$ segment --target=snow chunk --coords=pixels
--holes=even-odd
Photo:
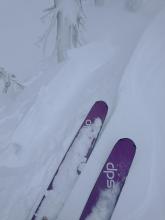
[[[115,207],[118,196],[120,192],[120,187],[119,183],[116,183],[112,189],[107,189],[101,192],[100,195],[99,199],[96,205],[93,209],[91,214],[85,219],[87,220],[109,220],[112,215],[113,211]]]

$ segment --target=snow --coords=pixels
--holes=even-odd
[[[37,206],[38,198],[42,197],[49,183],[49,178],[54,172],[87,113],[95,101],[104,100],[109,106],[109,113],[106,119],[102,134],[87,164],[80,175],[72,192],[66,201],[58,219],[63,220],[69,219],[78,220],[98,175],[106,160],[107,156],[118,139],[125,137],[133,139],[137,147],[137,153],[114,213],[111,220],[156,220],[164,220],[165,213],[164,208],[165,199],[164,156],[165,151],[163,138],[165,133],[164,118],[165,107],[164,103],[165,89],[165,65],[164,61],[165,51],[165,34],[164,25],[165,19],[164,0],[145,0],[136,12],[128,11],[123,0],[117,0],[105,1],[106,7],[95,7],[88,1],[85,8],[87,25],[85,34],[87,44],[79,48],[68,51],[68,58],[66,62],[57,66],[52,60],[44,63],[41,51],[35,44],[45,29],[46,25],[41,23],[40,18],[44,9],[48,8],[49,2],[40,0],[27,2],[18,0],[11,2],[7,0],[2,0],[0,4],[0,26],[1,30],[0,43],[1,50],[0,54],[1,62],[0,66],[4,66],[7,71],[16,75],[25,86],[24,92],[10,91],[8,95],[0,94],[0,218],[4,220],[19,219],[30,219],[31,211]]]

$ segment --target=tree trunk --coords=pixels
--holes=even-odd
[[[79,36],[77,35],[79,35],[78,30],[76,26],[77,25],[72,25],[72,41],[73,47],[76,47],[74,48],[78,47],[78,40]]]
[[[66,17],[65,19],[65,48],[67,49],[71,49],[72,47],[72,28],[70,23]]]
[[[57,52],[57,58],[58,62],[62,62],[65,58],[66,56],[65,52],[64,39],[64,20],[62,11],[59,11],[57,14],[57,34],[56,38]]]
[[[143,0],[127,0],[126,4],[127,8],[131,11],[138,11],[136,10],[140,9],[141,6],[143,2]]]

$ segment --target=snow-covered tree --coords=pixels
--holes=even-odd
[[[68,48],[76,47],[81,43],[81,39],[80,38],[83,25],[84,21],[83,11],[82,4],[82,0],[54,0],[52,7],[49,8],[45,10],[46,15],[44,15],[50,17],[50,22],[49,26],[42,39],[44,42],[44,51],[46,50],[48,38],[55,28],[55,37],[54,35],[55,42],[55,46],[52,52],[53,55],[54,53],[57,57],[57,61],[60,62],[64,60],[66,56],[66,52]]]
[[[3,93],[7,93],[10,87],[13,86],[15,88],[23,89],[25,87],[20,83],[18,82],[15,75],[14,74],[10,74],[7,72],[6,71],[3,67],[0,67],[0,80],[2,83],[2,88],[3,86],[2,91]]]
[[[143,0],[126,0],[126,7],[131,11],[137,11],[141,6],[143,2]]]

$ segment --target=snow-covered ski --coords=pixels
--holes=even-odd
[[[78,177],[81,173],[84,166],[87,162],[91,154],[104,122],[106,115],[107,115],[108,107],[106,103],[102,101],[97,101],[92,107],[74,138],[57,169],[54,174],[47,188],[46,192],[43,196],[31,219],[32,220],[52,219],[56,219],[72,189],[73,189],[75,183]]]
[[[100,174],[90,195],[81,216],[79,220],[110,220],[117,202],[121,192],[127,176],[135,154],[136,147],[132,140],[125,138],[118,141],[114,147],[107,160]]]

